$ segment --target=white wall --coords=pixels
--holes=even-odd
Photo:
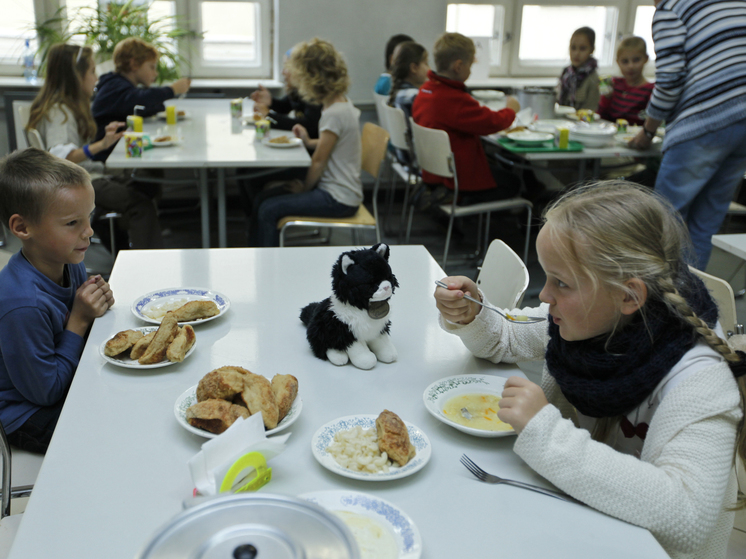
[[[279,0],[279,49],[281,54],[298,42],[307,40],[316,36],[332,42],[343,54],[350,70],[351,84],[350,98],[355,103],[372,103],[372,90],[378,77],[384,70],[384,52],[386,42],[390,36],[400,33],[408,34],[421,44],[431,53],[434,42],[445,30],[447,0]]]

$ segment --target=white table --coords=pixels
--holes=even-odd
[[[287,148],[273,148],[256,141],[254,127],[244,125],[241,120],[230,118],[230,99],[176,99],[165,103],[187,112],[187,118],[180,119],[175,127],[167,127],[164,120],[155,118],[145,119],[142,130],[153,138],[158,134],[175,134],[183,138],[179,145],[153,148],[144,152],[142,158],[126,158],[124,141],[120,141],[107,160],[107,167],[114,169],[159,169],[194,168],[199,170],[202,234],[202,245],[205,249],[210,246],[208,169],[217,169],[218,227],[220,248],[227,246],[226,218],[225,169],[230,168],[276,169],[294,167],[309,167],[311,158],[303,147]],[[273,131],[272,135],[289,134],[285,131]],[[269,173],[257,172],[256,177]]]
[[[423,559],[483,557],[622,558],[666,558],[666,554],[649,532],[590,509],[517,488],[481,484],[458,461],[464,452],[487,470],[516,479],[550,486],[512,452],[513,437],[487,439],[469,436],[436,420],[425,409],[422,398],[425,388],[437,379],[461,373],[520,374],[514,365],[494,365],[471,356],[458,339],[437,327],[432,282],[445,274],[422,246],[396,246],[391,248],[391,263],[401,285],[392,299],[392,338],[399,352],[398,362],[363,371],[350,366],[337,367],[313,357],[298,317],[301,307],[330,295],[330,269],[343,248],[225,249],[121,251],[110,278],[118,304],[94,324],[54,436],[12,550],[11,559],[54,557],[82,559],[132,559],[156,531],[182,510],[182,502],[191,497],[193,488],[187,462],[206,440],[185,430],[174,419],[173,406],[178,396],[210,370],[225,365],[239,365],[270,377],[279,372],[297,375],[304,407],[283,453],[272,460],[273,480],[260,491],[290,495],[319,490],[347,489],[372,493],[396,504],[411,516],[423,537]],[[130,303],[145,292],[174,286],[203,286],[222,292],[233,301],[226,316],[196,327],[197,349],[185,363],[141,373],[107,364],[98,353],[99,344],[115,332],[142,325],[130,312]],[[310,441],[317,428],[338,417],[360,413],[377,414],[387,407],[424,430],[432,443],[432,458],[424,469],[405,479],[378,483],[345,479],[323,468],[312,456]]]
[[[746,260],[746,234],[726,234],[722,235],[714,235],[712,238],[712,244],[719,248],[744,260]]]

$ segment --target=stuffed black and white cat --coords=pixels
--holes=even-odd
[[[390,338],[389,300],[399,285],[388,263],[390,251],[387,245],[380,243],[369,249],[356,250],[342,253],[332,268],[332,296],[322,301],[309,304],[301,310],[300,318],[307,329],[307,338],[315,356],[339,366],[344,365],[350,360],[354,366],[363,369],[372,369],[378,361],[389,363],[396,361],[397,352]]]

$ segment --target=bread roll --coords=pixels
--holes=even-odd
[[[389,458],[393,461],[397,462],[400,466],[404,466],[410,459],[414,457],[416,452],[415,447],[411,444],[405,423],[395,413],[388,410],[383,410],[376,420],[376,426],[379,452],[386,452]]]
[[[271,385],[275,400],[278,407],[278,424],[288,413],[297,395],[298,389],[298,383],[297,378],[292,375],[275,375],[271,381]]]
[[[155,336],[156,332],[155,330],[148,334],[143,336],[135,343],[130,352],[130,358],[134,360],[138,360],[145,352]]]
[[[250,373],[244,377],[244,390],[239,394],[237,394],[234,401],[238,403],[243,403],[248,409],[251,415],[261,412],[266,429],[274,429],[277,425],[279,421],[279,412],[270,381],[263,376]]]
[[[250,373],[246,370],[239,367],[233,367],[227,366],[212,371],[203,377],[199,383],[196,392],[198,402],[204,401],[210,399],[215,399],[232,400],[235,395],[241,393],[245,388],[244,377]]]
[[[143,335],[142,331],[127,330],[118,333],[112,338],[106,342],[104,353],[108,356],[116,356],[131,348]]]
[[[187,353],[195,343],[196,339],[194,330],[190,325],[186,325],[182,328],[180,328],[179,333],[168,347],[166,354],[169,361],[174,362],[179,362],[183,361]]]
[[[137,360],[141,364],[154,364],[163,361],[166,357],[166,353],[169,345],[178,333],[178,326],[176,318],[172,312],[168,312],[164,317],[152,341],[143,355]]]
[[[186,411],[186,419],[189,424],[195,427],[206,430],[213,433],[222,433],[235,422],[238,417],[248,418],[249,414],[245,408],[230,403],[224,400],[210,399],[190,406]]]
[[[177,321],[182,322],[208,318],[219,314],[219,309],[216,303],[212,301],[192,301],[185,304],[174,311]]]

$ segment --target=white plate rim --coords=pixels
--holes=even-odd
[[[174,362],[167,360],[154,364],[142,365],[133,360],[128,361],[124,361],[105,355],[105,344],[120,332],[117,332],[102,342],[99,348],[99,353],[107,362],[120,367],[143,370],[163,367],[176,364],[180,362]],[[130,330],[140,331],[146,334],[158,330],[158,326],[140,327],[130,328]],[[185,355],[184,362],[192,354],[197,344],[195,338],[195,342]]]
[[[424,467],[431,457],[432,449],[429,439],[421,429],[410,422],[404,421],[410,437],[410,441],[416,448],[416,456],[403,467],[392,467],[388,473],[365,473],[352,471],[339,465],[331,455],[325,450],[337,431],[360,425],[364,428],[375,428],[375,421],[379,414],[359,414],[340,417],[321,426],[314,434],[311,441],[312,452],[317,461],[324,467],[336,474],[353,479],[368,481],[385,481],[403,478],[415,473]]]
[[[475,385],[480,385],[483,391],[485,386],[499,388],[499,393],[496,389],[488,392],[500,395],[507,379],[499,376],[471,374],[463,374],[442,378],[430,384],[423,393],[423,402],[428,412],[436,418],[447,425],[468,434],[479,437],[486,438],[502,437],[516,435],[515,430],[505,431],[489,431],[468,427],[454,422],[442,414],[440,407],[437,403],[441,400],[442,396],[452,391],[454,396],[468,390],[460,390],[460,388]],[[453,392],[458,389],[458,393]]]
[[[284,144],[271,143],[270,140],[274,138],[270,137],[264,137],[261,141],[263,145],[270,147],[283,149],[299,147],[303,144],[302,140],[299,138],[290,138],[291,142]]]
[[[167,119],[167,112],[165,111],[160,111],[156,113],[156,117],[163,120]],[[190,118],[190,114],[188,111],[184,111],[185,115],[178,115],[178,108],[177,111],[177,121],[181,119],[181,120]]]
[[[217,304],[220,311],[217,315],[203,319],[191,321],[179,322],[180,325],[188,324],[193,326],[213,320],[222,316],[227,312],[231,305],[230,299],[223,294],[215,290],[197,287],[173,287],[155,290],[137,297],[131,305],[131,312],[139,319],[152,324],[160,324],[160,321],[148,317],[142,314],[140,308],[155,299],[167,297],[176,297],[187,298],[191,296],[195,298],[188,300],[212,300]],[[201,293],[188,293],[190,292],[203,292]]]
[[[211,439],[220,435],[192,426],[186,421],[185,414],[187,408],[197,402],[196,395],[197,383],[183,392],[177,399],[174,405],[174,412],[177,422],[185,429],[197,435]],[[269,436],[278,433],[291,426],[298,418],[302,410],[302,400],[299,393],[293,402],[291,408],[285,418],[273,429],[265,431],[265,436]]]
[[[378,520],[388,527],[393,533],[399,549],[399,559],[419,559],[422,552],[422,539],[420,533],[411,517],[398,506],[382,498],[364,492],[348,490],[323,490],[300,494],[298,497],[316,504],[332,512],[339,510],[356,513]]]
[[[507,137],[518,144],[538,144],[553,140],[554,136],[550,133],[531,131],[520,131],[507,134]],[[535,136],[532,138],[528,138],[524,136]]]

